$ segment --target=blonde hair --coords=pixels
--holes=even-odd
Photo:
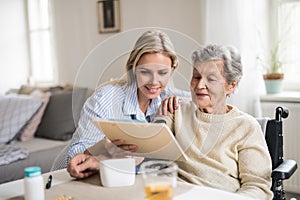
[[[178,59],[174,49],[174,47],[168,35],[165,33],[159,30],[152,30],[144,33],[140,36],[136,42],[132,51],[131,52],[126,64],[126,79],[125,77],[118,80],[115,80],[109,83],[114,83],[120,85],[120,86],[129,85],[133,83],[136,80],[134,72],[137,64],[141,57],[145,54],[157,53],[161,53],[169,57],[170,57],[172,64],[172,66],[171,66],[173,70],[177,68],[178,66]]]

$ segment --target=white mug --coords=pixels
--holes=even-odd
[[[134,184],[135,182],[135,159],[133,158],[120,158],[118,159],[112,159],[104,160],[100,161],[100,174],[101,182],[104,187],[112,187],[129,186]]]

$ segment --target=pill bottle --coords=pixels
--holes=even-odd
[[[45,198],[44,187],[44,183],[43,178],[41,174],[41,168],[37,166],[32,166],[34,167],[28,167],[24,169],[25,173],[24,184],[25,200],[44,200]]]

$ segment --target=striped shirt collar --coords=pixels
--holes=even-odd
[[[137,115],[141,114],[141,112],[139,108],[137,93],[137,86],[136,82],[135,82],[130,85],[128,85],[125,89],[125,99],[123,109],[124,114],[127,115]],[[147,110],[146,116],[151,116],[151,119],[157,112],[159,107],[162,100],[167,97],[167,92],[165,89],[159,96],[152,100]],[[139,118],[140,117],[136,118],[139,119]]]

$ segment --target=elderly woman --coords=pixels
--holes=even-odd
[[[189,159],[186,161],[177,160],[179,167],[179,176],[182,180],[199,185],[203,185],[228,191],[260,199],[272,199],[271,184],[271,161],[265,140],[259,124],[256,119],[233,106],[226,104],[226,99],[233,93],[239,82],[242,76],[242,68],[240,56],[233,47],[210,45],[194,52],[192,56],[193,64],[193,73],[190,85],[192,97],[192,101],[183,101],[179,103],[179,107],[173,114],[169,113],[168,116],[159,116],[155,120],[165,120],[167,124],[172,130],[178,141],[184,148]],[[167,102],[174,101],[170,98]]]

